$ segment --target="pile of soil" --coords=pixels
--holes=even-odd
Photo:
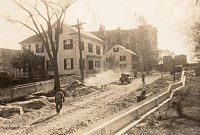
[[[81,96],[89,94],[97,90],[99,90],[99,88],[92,86],[89,87],[84,85],[84,83],[83,83],[78,80],[76,80],[76,81],[72,83],[72,84],[65,88],[63,88],[63,89],[65,96],[70,97],[81,97]]]
[[[69,85],[62,88],[62,90],[64,93],[65,97],[80,97],[84,95],[90,94],[90,93],[95,91],[100,89],[94,86],[89,86],[91,87],[85,86],[85,84],[78,80],[77,80],[73,82]],[[36,97],[43,96],[49,97],[53,97],[55,96],[55,92],[57,91],[53,90],[49,90],[51,91],[42,92],[34,94],[34,98],[36,95]]]

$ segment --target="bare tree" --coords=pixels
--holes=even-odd
[[[111,70],[115,70],[115,69],[119,68],[119,61],[117,59],[115,55],[111,54],[110,56],[106,58],[106,62],[103,64],[106,65],[106,68]]]
[[[32,24],[32,26],[28,24],[21,20],[12,19],[8,16],[7,20],[14,23],[19,23],[35,33],[40,39],[44,45],[47,53],[50,60],[53,65],[54,75],[54,88],[56,89],[60,87],[59,74],[57,57],[59,48],[59,42],[60,34],[62,34],[62,28],[65,17],[66,11],[76,0],[60,0],[55,2],[54,0],[35,0],[35,4],[31,3],[32,4],[22,1],[25,3],[21,3],[21,1],[13,0],[13,1],[20,9],[26,13],[31,20]],[[41,22],[45,22],[46,23],[41,23]],[[46,31],[44,30],[47,29]]]
[[[159,53],[158,51],[157,44],[156,46],[157,41],[153,42],[154,38],[155,40],[155,36],[151,31],[150,33],[151,25],[149,25],[147,20],[146,20],[144,16],[141,15],[137,15],[137,20],[139,27],[139,34],[138,38],[140,39],[139,42],[140,45],[138,49],[138,54],[140,55],[142,62],[143,67],[142,70],[148,73],[152,70],[154,66],[158,64]]]

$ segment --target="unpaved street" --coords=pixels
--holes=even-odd
[[[0,134],[6,135],[17,134],[21,135],[25,134],[36,135],[46,135],[69,134],[76,134],[76,132],[89,126],[107,117],[112,115],[120,110],[120,109],[112,106],[112,103],[116,101],[134,91],[138,88],[141,87],[142,83],[141,78],[133,80],[132,84],[124,85],[120,85],[114,84],[107,86],[103,92],[97,91],[87,95],[73,99],[74,98],[67,98],[59,115],[56,115],[54,103],[49,103],[49,105],[41,109],[30,112],[25,113],[20,116],[17,115],[10,119],[3,121],[2,125],[0,125]],[[150,76],[145,78],[147,84],[151,83],[161,76]],[[0,121],[1,124],[1,118]]]

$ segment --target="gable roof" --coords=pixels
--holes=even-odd
[[[93,34],[89,32],[84,31],[81,29],[80,28],[80,32],[82,36],[84,36],[95,39],[101,42],[105,42]],[[78,33],[78,29],[74,27],[69,26],[71,25],[65,24],[63,24],[73,31],[77,33]]]
[[[128,52],[134,55],[138,55],[132,51],[133,50],[128,49],[123,46],[119,45],[115,45],[114,47],[113,45],[113,49],[115,47],[119,47]]]
[[[104,43],[104,41],[97,37],[93,34],[92,33],[81,30],[80,29],[81,36],[85,36],[83,37],[94,39],[102,43]],[[32,35],[34,36],[31,36],[20,42],[19,44],[27,43],[40,42],[41,42],[40,38],[36,35]],[[78,32],[77,28],[73,27],[69,26],[71,25],[63,24],[63,26],[65,26],[75,32],[78,33]]]
[[[32,35],[34,36],[31,36],[20,42],[19,44],[27,43],[40,42],[41,42],[40,38],[36,35]]]

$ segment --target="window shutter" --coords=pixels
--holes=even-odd
[[[74,65],[73,62],[73,58],[71,58],[71,69],[75,68],[72,66]]]
[[[64,69],[66,69],[66,59],[64,59]]]
[[[44,44],[42,44],[42,52],[44,52]]]
[[[46,62],[47,72],[49,70],[48,65],[48,59]]]

